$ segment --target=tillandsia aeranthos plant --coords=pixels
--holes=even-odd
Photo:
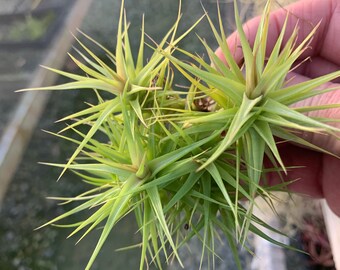
[[[175,23],[159,44],[152,43],[153,53],[148,62],[144,61],[145,35],[143,22],[139,50],[135,61],[130,47],[128,25],[122,1],[115,54],[109,51],[87,35],[83,35],[106,52],[112,64],[106,64],[78,39],[81,46],[87,54],[77,51],[86,64],[69,55],[86,75],[77,75],[49,68],[53,71],[75,81],[61,85],[27,90],[64,90],[93,88],[98,98],[98,104],[92,104],[86,109],[63,118],[62,121],[74,121],[55,135],[75,143],[77,148],[66,164],[47,164],[63,168],[61,175],[68,169],[73,171],[93,188],[73,198],[53,198],[66,203],[78,202],[75,208],[48,222],[43,226],[54,224],[74,214],[91,209],[88,218],[75,224],[58,226],[75,228],[70,236],[83,231],[81,239],[97,227],[101,227],[101,235],[86,268],[90,268],[113,227],[126,215],[134,213],[142,237],[140,269],[151,262],[162,268],[162,255],[168,261],[174,256],[181,264],[181,258],[178,250],[194,236],[202,241],[201,263],[206,256],[213,267],[216,255],[214,249],[216,233],[222,232],[229,243],[239,269],[241,265],[237,253],[237,244],[245,245],[248,233],[253,232],[276,244],[284,246],[263,233],[256,224],[275,230],[256,217],[252,212],[257,195],[271,203],[272,191],[285,190],[287,183],[273,186],[260,185],[260,180],[266,178],[266,172],[275,170],[278,174],[285,174],[287,169],[280,156],[275,138],[294,142],[307,147],[326,152],[299,137],[296,133],[300,131],[323,133],[333,136],[340,130],[324,123],[329,119],[314,119],[302,113],[338,106],[338,104],[314,107],[288,107],[295,102],[333,90],[315,91],[322,84],[340,76],[339,71],[305,82],[291,86],[286,85],[285,78],[295,62],[308,47],[316,26],[301,44],[296,44],[298,33],[297,27],[283,47],[283,41],[287,19],[269,57],[265,56],[271,1],[267,0],[253,48],[248,43],[239,18],[237,4],[234,0],[235,18],[244,56],[244,66],[238,67],[226,42],[221,16],[218,8],[219,27],[215,26],[207,13],[183,34],[177,37],[177,30],[181,16],[180,11]],[[178,43],[202,20],[207,20],[226,58],[227,66],[217,57],[207,43],[201,39],[211,62],[206,62],[203,58],[179,48]],[[177,69],[187,78],[191,85],[188,91],[175,88],[173,67]],[[191,59],[191,64],[172,55],[175,50]],[[80,139],[63,136],[65,130],[72,130]],[[271,161],[273,168],[265,168],[263,162],[265,157]],[[239,199],[247,199],[249,207],[245,208]],[[110,98],[103,99],[102,91],[109,92]],[[87,133],[80,130],[83,125],[89,126]]]

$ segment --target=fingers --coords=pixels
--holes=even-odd
[[[282,8],[273,12],[270,17],[270,21],[267,45],[267,54],[270,53],[274,46],[288,12],[290,13],[287,26],[286,33],[283,43],[285,43],[291,35],[296,25],[299,27],[298,43],[302,41],[321,20],[321,23],[311,43],[311,49],[306,51],[302,57],[320,55],[327,60],[332,62],[337,65],[340,65],[340,54],[334,56],[334,51],[340,51],[340,43],[335,41],[339,35],[340,31],[340,0],[304,0],[293,4],[283,9]],[[233,32],[227,40],[230,49],[239,64],[242,60],[242,53],[239,38],[237,32]],[[250,44],[253,45],[255,39],[257,28],[260,22],[260,16],[248,21],[244,26],[244,30],[248,39]],[[223,54],[219,48],[216,52],[219,57],[223,58]]]
[[[304,107],[325,105],[334,104],[339,104],[340,98],[340,84],[332,83],[326,83],[314,91],[321,91],[325,89],[339,89],[337,90],[331,91],[320,95],[303,100],[294,104],[293,107]],[[316,133],[304,132],[300,134],[302,138],[319,147],[323,149],[336,155],[340,156],[340,140],[334,136],[327,135],[320,133]],[[323,118],[334,119],[334,122],[327,123],[335,127],[340,128],[340,124],[338,121],[340,118],[340,107],[335,108],[313,111],[306,114],[310,117]],[[296,84],[305,81],[310,79],[306,77],[297,73],[291,73],[288,75],[289,84]]]
[[[340,0],[329,0],[324,2],[330,2],[329,6],[329,10],[330,16],[325,18],[327,22],[323,24],[325,25],[323,35],[317,42],[320,42],[321,46],[320,56],[329,61],[335,64],[339,67],[340,65],[340,44],[339,40],[340,30]],[[317,2],[322,3],[324,1],[313,0]],[[328,14],[325,12],[325,16]]]
[[[323,165],[324,163],[325,168],[323,172],[323,176],[322,187],[325,198],[330,208],[333,212],[339,216],[340,216],[340,179],[339,172],[340,164],[340,160],[334,157],[329,156],[325,156],[323,160]]]
[[[293,193],[304,194],[316,198],[325,198],[329,206],[336,215],[340,216],[340,179],[339,175],[340,159],[314,151],[298,147],[291,144],[286,144],[284,147],[280,148],[280,153],[283,160],[287,167],[288,168],[292,166],[296,167],[288,171],[288,175],[283,177],[285,181],[290,181],[297,180],[287,186]],[[271,185],[280,184],[282,180],[277,173],[268,173],[269,184]]]
[[[288,187],[292,192],[305,194],[312,197],[319,198],[325,197],[324,195],[319,176],[319,173],[322,169],[322,154],[308,149],[304,149],[291,144],[285,144],[280,146],[280,155],[285,165],[288,170],[288,175],[282,175],[285,181],[295,181],[288,186]],[[276,172],[271,172],[273,173],[268,173],[269,185],[273,185],[280,184],[282,180]],[[266,166],[269,167],[273,166],[267,163]]]
[[[288,22],[283,42],[285,44],[297,25],[299,29],[297,44],[300,44],[320,21],[320,25],[310,44],[310,48],[301,56],[301,60],[311,56],[311,61],[306,61],[288,76],[292,79],[289,83],[294,84],[318,77],[340,69],[340,0],[302,0],[283,9],[271,12],[266,51],[267,57],[272,50],[280,33],[288,12],[289,12]],[[303,166],[290,170],[284,180],[298,180],[288,186],[292,191],[309,195],[313,197],[325,197],[331,209],[340,217],[340,179],[338,171],[340,167],[340,159],[318,152],[301,148],[291,144],[286,144],[284,148],[280,148],[280,155],[287,167],[292,166]],[[303,133],[301,137],[335,154],[340,156],[340,141],[333,136],[328,136],[320,134]],[[340,103],[340,91],[334,91],[299,102],[295,107],[312,106]],[[226,39],[230,50],[238,64],[242,63],[243,57],[238,34],[235,32]],[[257,17],[245,23],[243,28],[251,46],[253,45],[261,18]],[[340,108],[316,111],[308,115],[316,117],[340,119]],[[268,178],[271,185],[277,184],[282,181],[276,173],[269,173]],[[331,83],[325,84],[323,88],[340,88],[339,78]],[[225,61],[222,51],[218,49],[215,53]]]
[[[300,74],[308,78],[315,78],[340,70],[340,66],[337,65],[331,62],[326,60],[321,57],[317,56],[310,60],[311,61],[306,61],[293,71],[297,74]],[[334,83],[340,83],[340,77],[332,81]]]

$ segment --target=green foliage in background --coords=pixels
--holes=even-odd
[[[20,21],[15,21],[8,24],[10,25],[3,25],[2,27],[3,29],[0,35],[0,40],[7,42],[15,42],[34,41],[39,39],[43,37],[46,33],[49,27],[53,21],[56,17],[56,14],[52,12],[48,12],[48,13],[41,16],[27,15],[24,19]]]
[[[277,138],[321,151],[325,151],[299,137],[297,132],[304,131],[333,135],[340,130],[327,124],[327,119],[315,119],[302,113],[339,106],[338,104],[314,107],[288,107],[296,102],[333,90],[315,91],[322,84],[340,76],[340,71],[289,87],[284,80],[293,64],[307,48],[316,28],[306,38],[299,46],[295,44],[299,32],[297,27],[283,48],[282,44],[286,22],[270,56],[265,57],[271,1],[266,4],[253,48],[249,45],[242,27],[235,0],[235,18],[244,56],[244,66],[238,67],[227,45],[220,13],[218,26],[214,25],[206,12],[200,20],[183,34],[177,35],[177,29],[181,19],[180,8],[177,20],[158,45],[146,36],[142,22],[139,54],[133,55],[130,46],[129,27],[122,2],[115,53],[110,52],[84,33],[85,37],[106,52],[111,64],[106,64],[78,39],[83,52],[78,51],[79,57],[70,56],[85,74],[77,75],[54,69],[49,69],[74,81],[61,85],[30,90],[57,90],[94,89],[98,99],[98,104],[88,104],[88,108],[65,117],[62,121],[71,121],[67,127],[55,135],[75,143],[77,148],[66,164],[48,164],[63,168],[61,176],[68,169],[73,171],[92,187],[87,192],[71,198],[54,198],[66,204],[76,203],[73,209],[46,223],[74,229],[70,236],[81,233],[81,239],[94,229],[100,228],[101,235],[86,268],[90,268],[115,225],[127,214],[134,213],[142,239],[136,246],[141,248],[140,270],[148,264],[153,263],[162,268],[162,257],[168,262],[174,257],[181,263],[181,257],[178,250],[193,237],[198,237],[202,243],[201,264],[206,257],[213,268],[217,254],[214,250],[215,242],[218,237],[218,231],[224,234],[233,252],[240,270],[241,266],[236,248],[240,244],[245,246],[249,231],[257,234],[271,242],[283,246],[263,233],[258,225],[275,230],[254,216],[255,197],[262,196],[270,205],[273,198],[272,191],[285,190],[287,183],[274,186],[266,186],[266,172],[271,171],[284,175],[288,169],[282,161],[277,146]],[[177,44],[200,22],[209,24],[226,58],[227,66],[216,56],[205,40],[201,39],[209,57],[210,63],[192,52],[183,51]],[[60,221],[81,211],[88,211],[88,218],[75,224],[59,225]],[[191,84],[188,90],[174,85],[174,68],[178,70]],[[144,55],[145,45],[153,49],[153,56],[145,62]],[[264,168],[263,161],[266,156],[271,162],[273,168]],[[180,60],[181,53],[190,58],[190,62]],[[72,130],[76,136],[68,137],[63,133]],[[241,200],[249,202],[246,208]]]

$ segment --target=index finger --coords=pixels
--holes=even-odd
[[[321,23],[310,45],[310,49],[305,52],[301,57],[305,58],[308,56],[319,56],[337,65],[340,65],[340,53],[333,52],[340,52],[340,43],[335,39],[340,33],[340,0],[303,0],[275,11],[271,13],[269,27],[266,54],[270,54],[280,33],[288,12],[289,14],[285,36],[283,42],[283,46],[291,35],[297,24],[299,29],[297,44],[301,43],[316,25],[320,22]],[[235,59],[239,64],[242,62],[243,56],[240,44],[240,40],[237,32],[235,32],[228,37],[227,42],[230,49]],[[253,46],[256,35],[257,29],[261,19],[260,17],[256,17],[244,24],[244,30],[251,46]],[[216,53],[220,58],[225,60],[221,50],[217,49]]]

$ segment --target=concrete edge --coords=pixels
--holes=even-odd
[[[20,100],[13,117],[7,126],[0,140],[0,211],[1,209],[1,204],[11,180],[19,164],[36,125],[44,109],[50,94],[49,92],[40,92],[33,91],[29,92],[25,92]],[[74,39],[70,32],[76,33],[76,29],[80,26],[93,0],[77,0],[68,14],[61,29],[55,37],[51,47],[48,52],[42,64],[46,66],[50,66],[54,68],[61,68],[67,56],[67,52],[71,46]],[[53,85],[58,75],[49,71],[38,67],[34,74],[32,81],[27,87],[30,88]]]

